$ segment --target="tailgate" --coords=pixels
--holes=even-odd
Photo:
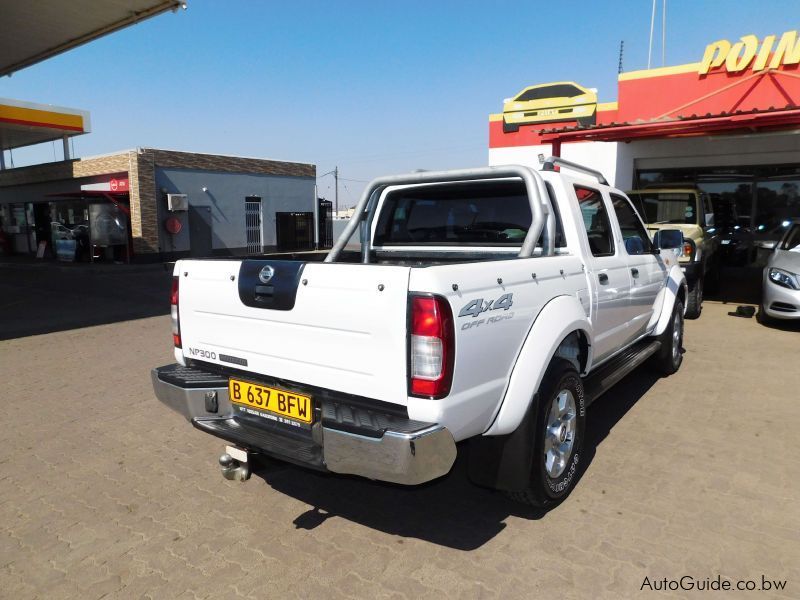
[[[407,397],[406,364],[406,320],[409,267],[261,260],[227,261],[179,261],[174,274],[180,276],[180,323],[184,356],[256,373],[338,391],[405,405]],[[267,264],[274,270],[270,279],[268,269],[258,278]]]

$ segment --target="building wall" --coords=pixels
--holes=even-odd
[[[213,249],[222,251],[227,248],[241,251],[246,245],[244,223],[244,196],[261,195],[265,214],[263,242],[268,248],[275,245],[275,211],[314,212],[316,167],[312,164],[142,148],[114,154],[83,159],[50,163],[0,171],[0,203],[48,201],[47,194],[69,191],[80,191],[80,184],[107,181],[112,177],[128,176],[131,217],[131,230],[134,253],[143,258],[160,256],[164,253],[188,251],[190,246],[188,220],[184,223],[184,229],[174,240],[164,229],[164,221],[167,217],[165,193],[187,193],[195,206],[210,206],[212,210]],[[209,188],[209,194],[202,193],[201,187]]]
[[[164,168],[157,166],[155,173],[155,186],[157,190],[158,222],[162,224],[170,216],[178,218],[182,225],[181,233],[173,236],[166,232],[162,225],[159,230],[160,244],[163,252],[185,252],[190,250],[189,212],[168,213],[166,194],[178,193],[187,195],[190,207],[210,207],[212,223],[212,247],[214,251],[246,252],[245,211],[245,197],[258,195],[262,200],[262,243],[268,251],[277,245],[276,230],[276,212],[314,212],[315,196],[315,178],[258,174],[213,172],[194,169]]]
[[[609,182],[614,185],[619,170],[625,171],[625,165],[620,163],[617,143],[597,142],[582,142],[584,143],[562,144],[560,157],[601,171]],[[540,145],[494,148],[489,151],[489,166],[517,164],[540,170],[539,154],[546,158],[552,155],[552,147],[549,143]]]
[[[561,150],[562,157],[601,171],[612,185],[621,189],[630,189],[633,184],[634,169],[666,168],[796,164],[800,163],[800,130],[795,131],[683,138],[638,140],[629,142],[580,142],[563,144]],[[520,164],[539,169],[538,154],[548,156],[553,152],[550,144],[489,149],[489,165]]]

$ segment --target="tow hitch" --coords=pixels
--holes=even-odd
[[[243,482],[249,479],[251,475],[248,452],[239,448],[230,446],[226,446],[225,452],[219,458],[219,463],[223,477],[229,480],[239,481]]]

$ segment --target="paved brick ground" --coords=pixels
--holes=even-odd
[[[157,403],[150,390],[148,368],[171,361],[168,317],[157,317],[0,341],[0,378],[7,392],[0,442],[0,598],[337,598],[542,597],[545,593],[577,598],[668,597],[639,591],[644,578],[721,577],[732,579],[789,579],[784,593],[738,593],[742,597],[800,597],[800,459],[798,455],[800,329],[767,329],[753,320],[729,317],[723,304],[707,304],[701,320],[688,323],[684,366],[674,378],[658,379],[643,371],[623,383],[589,410],[591,463],[568,502],[547,514],[537,514],[466,482],[463,458],[449,477],[414,490],[348,478],[325,476],[281,464],[267,465],[245,485],[222,480],[214,463],[223,443],[199,432]]]

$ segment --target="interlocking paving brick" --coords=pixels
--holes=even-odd
[[[247,484],[222,480],[215,463],[224,443],[197,431],[157,402],[150,389],[149,368],[172,361],[168,317],[141,319],[0,342],[0,379],[7,383],[13,401],[0,434],[0,596],[16,598],[445,598],[536,597],[557,591],[566,598],[616,598],[636,595],[644,578],[708,577],[789,579],[789,588],[777,597],[797,597],[800,584],[800,485],[796,430],[800,415],[797,391],[780,376],[796,372],[800,341],[798,332],[764,328],[752,320],[727,318],[728,307],[707,303],[701,319],[687,323],[685,362],[677,375],[661,380],[643,371],[626,380],[589,410],[590,463],[569,500],[546,515],[511,503],[500,494],[469,485],[462,456],[451,475],[413,490],[358,479],[325,475],[274,462],[261,466]]]

